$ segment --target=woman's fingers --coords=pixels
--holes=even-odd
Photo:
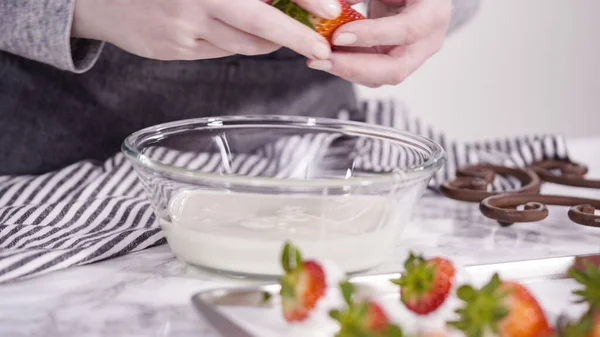
[[[341,13],[341,6],[340,2],[345,0],[293,0],[296,4],[318,17],[329,19],[334,19],[338,17]]]
[[[370,87],[378,87],[384,85],[396,85],[402,82],[428,59],[437,49],[433,46],[437,46],[437,35],[428,39],[412,45],[403,47],[395,47],[387,53],[370,53],[342,51],[333,53],[329,60],[310,60],[307,65],[314,69],[325,71],[355,83]]]
[[[259,37],[281,46],[286,47],[310,59],[327,59],[331,54],[331,49],[329,44],[326,39],[309,27],[290,17],[278,9],[270,5],[260,1],[240,0],[226,0],[228,1],[215,0],[217,4],[213,11],[216,18],[238,29]]]
[[[385,54],[354,53],[352,52],[335,52],[329,60],[319,60],[309,61],[308,66],[313,69],[325,71],[354,83],[370,87],[378,87],[382,85],[399,83],[407,74],[408,64],[408,60],[402,61]]]
[[[277,50],[281,47],[274,43],[254,35],[250,34],[228,25],[216,19],[209,19],[204,28],[211,34],[204,34],[207,41],[219,48],[232,52],[233,54],[252,55],[258,55],[267,54]]]
[[[449,19],[451,8],[449,1],[422,0],[413,2],[398,14],[375,19],[361,20],[349,23],[344,25],[337,30],[333,36],[333,44],[336,45],[369,47],[372,46],[390,46],[407,45],[415,43],[425,38],[446,25]]]

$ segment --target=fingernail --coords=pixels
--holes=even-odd
[[[331,49],[329,45],[322,42],[317,42],[313,48],[313,52],[314,56],[318,59],[328,59],[331,54]]]
[[[317,60],[309,63],[308,66],[313,69],[318,70],[326,71],[330,69],[332,65],[331,61],[325,60]]]
[[[353,44],[357,39],[356,35],[352,33],[342,33],[338,35],[337,35],[333,41],[335,45],[343,46]]]
[[[334,19],[338,17],[341,13],[341,8],[340,4],[338,0],[329,0],[324,3],[324,7],[323,8],[324,12],[323,14],[325,19]]]

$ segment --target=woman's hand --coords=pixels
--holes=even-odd
[[[369,19],[349,23],[337,29],[333,37],[334,46],[344,46],[333,52],[329,60],[309,60],[308,65],[312,68],[329,72],[350,81],[370,87],[378,87],[384,85],[395,85],[401,82],[442,47],[450,21],[452,0],[372,0],[369,9]]]
[[[310,59],[328,59],[332,50],[324,38],[308,27],[289,17],[279,10],[259,0],[77,0],[75,10],[72,32],[73,37],[94,39],[109,42],[127,51],[143,57],[162,60],[191,60],[223,57],[234,54],[253,55],[270,53],[282,47],[287,47]],[[304,0],[296,0],[299,5],[318,15],[335,18],[339,13],[339,5],[336,1]]]

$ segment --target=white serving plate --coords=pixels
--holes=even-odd
[[[254,286],[222,288],[205,291],[195,294],[192,298],[192,302],[197,311],[224,336],[241,337],[282,337],[288,335],[289,325],[282,319],[278,293],[280,288],[278,284],[266,284]],[[480,286],[486,283],[495,272],[503,279],[518,281],[526,286],[538,300],[544,309],[549,320],[554,323],[561,314],[570,317],[577,317],[585,310],[585,306],[574,303],[573,290],[579,288],[578,284],[566,275],[568,269],[581,259],[591,257],[599,258],[600,255],[579,255],[501,263],[465,266],[470,285]],[[393,321],[400,324],[404,328],[410,330],[425,326],[429,327],[440,326],[453,314],[455,299],[451,299],[434,315],[424,318],[418,318],[409,312],[400,304],[398,288],[389,281],[398,278],[400,273],[386,274],[353,277],[348,280],[354,284],[357,296],[375,297],[388,313]],[[272,296],[267,304],[264,300],[265,292]]]

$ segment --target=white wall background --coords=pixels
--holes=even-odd
[[[405,101],[413,114],[417,114],[438,129],[445,130],[452,139],[473,140],[523,134],[554,132],[569,136],[581,136],[600,135],[600,0],[483,0],[481,8],[472,21],[448,39],[442,50],[401,85],[376,89],[359,88],[359,93],[365,96],[396,97]]]

